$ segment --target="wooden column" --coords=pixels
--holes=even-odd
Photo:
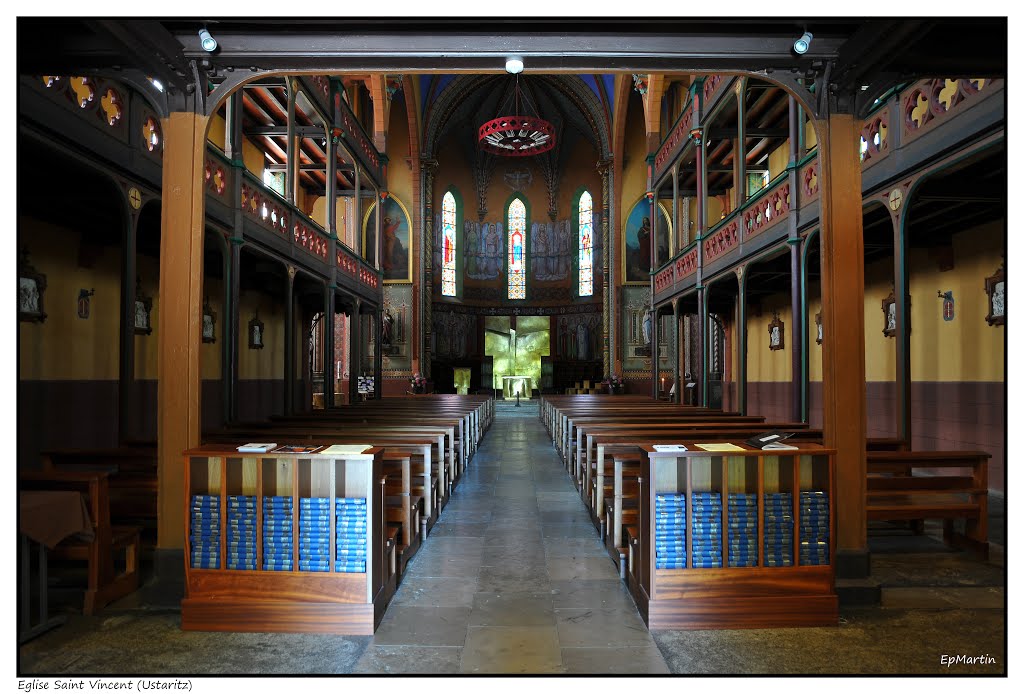
[[[674,247],[670,238],[669,258],[673,257],[684,245],[681,241],[680,230],[679,182],[678,180],[679,168],[678,164],[673,166],[672,171],[672,221],[675,240]]]
[[[791,360],[791,421],[800,421],[805,408],[804,395],[806,391],[804,379],[804,367],[806,359],[806,321],[801,274],[802,241],[798,228],[798,216],[791,213],[788,218],[789,236],[791,284],[791,313],[795,339],[790,340]],[[799,145],[798,128],[798,111],[796,99],[792,96],[788,97],[789,149],[788,180],[791,191],[799,190],[799,179],[797,166]]]
[[[737,102],[737,136],[734,148],[734,157],[737,185],[735,198],[736,202],[735,209],[739,208],[747,199],[747,187],[746,182],[747,172],[746,167],[745,106],[745,91],[739,87],[736,92]]]
[[[295,344],[294,313],[294,280],[297,268],[288,264],[285,288],[284,365],[283,373],[284,381],[284,407],[283,412],[286,416],[294,412],[294,375],[295,367],[294,348]]]
[[[246,168],[243,155],[242,104],[242,91],[237,91],[230,97],[226,106],[225,141],[225,155],[230,158],[233,169],[232,188],[232,230],[225,259],[222,352],[222,397],[225,423],[237,420],[237,400],[239,337],[239,306],[240,250],[244,242],[244,215],[242,207],[242,185]]]
[[[897,407],[896,436],[910,446],[912,442],[910,320],[909,271],[909,250],[906,237],[907,213],[909,209],[909,200],[905,200],[899,210],[890,213],[893,217],[894,249],[894,291],[896,331],[895,335],[896,361],[896,384]]]
[[[299,183],[298,168],[298,144],[296,140],[296,100],[297,92],[295,80],[291,78],[286,78],[287,104],[287,134],[286,138],[287,142],[286,178],[285,191],[287,201],[295,204],[297,197],[297,191]]]
[[[660,318],[657,309],[652,306],[651,311],[651,339],[650,350],[652,365],[651,370],[652,388],[652,397],[657,399],[660,393],[659,390],[660,366],[659,362]]]
[[[837,570],[839,576],[866,576],[869,571],[866,531],[866,401],[864,335],[864,265],[863,220],[859,150],[860,122],[849,114],[834,114],[825,119],[816,120],[821,178],[821,274],[823,339],[822,352],[823,382],[823,420],[825,445],[836,449]]]
[[[699,378],[694,375],[700,391],[696,402],[703,406],[708,406],[708,382],[707,361],[708,315],[706,299],[706,290],[703,285],[704,271],[703,272],[704,256],[702,242],[707,226],[707,176],[705,156],[705,139],[702,135],[695,148],[695,164],[697,171],[697,224],[696,228],[697,254],[697,303],[698,307],[697,320],[697,336],[698,352],[696,364],[700,371]]]
[[[200,443],[200,352],[202,329],[202,297],[204,230],[204,176],[207,117],[191,113],[176,112],[162,120],[165,145],[162,175],[162,200],[158,329],[158,547],[163,548],[183,547],[184,527],[183,451]]]
[[[324,289],[323,328],[323,353],[324,408],[329,409],[335,407],[334,336],[335,296],[336,287],[333,282],[327,282]]]

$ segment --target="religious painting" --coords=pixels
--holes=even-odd
[[[627,284],[649,284],[651,267],[650,257],[652,240],[652,225],[650,217],[650,203],[645,196],[633,205],[626,222],[624,232],[623,275]],[[669,257],[670,242],[672,233],[670,214],[664,204],[659,202],[660,219],[658,224],[657,251],[660,262],[665,262]]]
[[[816,342],[818,345],[822,344],[823,338],[823,334],[821,314],[819,311],[815,316],[816,330]]]
[[[263,349],[265,340],[264,323],[260,321],[257,314],[248,322],[248,347],[251,349]]]
[[[390,195],[381,204],[383,217],[380,224],[381,234],[381,267],[385,283],[411,283],[412,278],[411,224],[409,215],[405,207],[397,197]],[[363,240],[364,256],[371,265],[375,263],[375,239],[378,203],[374,202],[364,215],[362,236]]]
[[[505,251],[503,243],[504,237],[504,226],[502,222],[482,222],[467,220],[463,223],[464,239],[464,273],[467,278],[473,280],[494,280],[503,272]],[[442,230],[441,218],[437,217],[438,225],[435,232],[437,236],[435,243],[435,266],[440,267],[443,261],[443,238],[440,234]]]
[[[90,316],[91,304],[91,298],[95,293],[95,289],[80,289],[77,305],[77,314],[80,319],[88,320]]]
[[[19,320],[42,323],[46,319],[46,314],[43,310],[43,297],[46,287],[46,277],[36,271],[29,261],[27,248],[22,253],[19,263],[19,279],[18,310]]]
[[[206,299],[203,306],[202,331],[202,343],[216,343],[215,334],[216,315],[209,303]]]
[[[768,333],[769,331],[769,350],[784,350],[784,325],[779,316],[778,312],[774,312],[773,319],[769,324]]]
[[[994,275],[985,278],[985,290],[988,297],[988,314],[985,321],[991,326],[1006,324],[1006,280],[1004,267],[1001,265]]]
[[[142,289],[141,282],[141,278],[137,278],[134,318],[134,330],[135,334],[148,335],[152,333],[151,317],[152,303],[152,298],[145,294]]]

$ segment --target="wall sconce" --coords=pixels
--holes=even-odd
[[[655,192],[652,190],[650,190],[645,193],[645,197],[650,201],[653,201],[655,196]]]
[[[702,144],[703,136],[703,132],[702,128],[694,128],[689,131],[689,137],[695,144],[699,146]]]
[[[380,191],[379,195],[381,202],[385,201],[389,196],[390,195],[389,191],[385,190],[381,190],[383,191]]]

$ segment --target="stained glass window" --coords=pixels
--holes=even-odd
[[[580,196],[578,221],[579,235],[579,296],[593,296],[593,205],[592,196],[585,190]]]
[[[525,270],[526,266],[525,249],[526,211],[524,202],[517,198],[510,204],[508,211],[508,299],[525,299]]]
[[[442,295],[453,297],[457,296],[456,269],[456,202],[452,193],[448,192],[443,196],[442,207],[442,235],[443,245],[442,268]]]

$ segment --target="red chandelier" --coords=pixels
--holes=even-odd
[[[556,138],[555,129],[552,124],[536,115],[536,109],[530,105],[521,91],[517,75],[514,91],[498,110],[501,114],[514,99],[514,115],[501,115],[482,124],[478,131],[478,144],[481,149],[496,155],[514,157],[531,156],[547,152],[555,146]],[[521,102],[533,109],[534,115],[519,115]]]

